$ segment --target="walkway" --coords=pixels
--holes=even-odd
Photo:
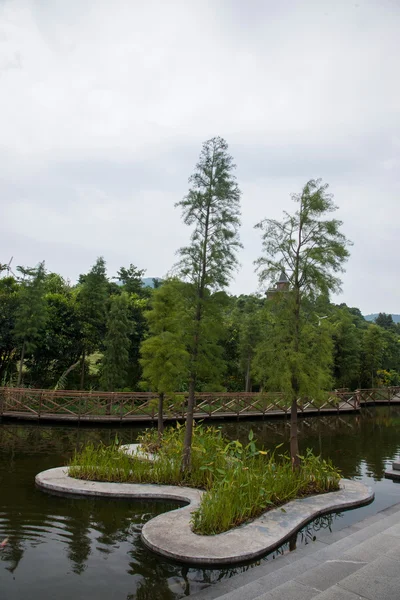
[[[188,597],[193,600],[367,600],[400,600],[400,503],[352,526],[335,533],[327,534],[306,546],[201,591]]]
[[[0,388],[0,418],[21,420],[108,423],[148,423],[157,422],[158,396],[150,392],[120,392],[112,393],[93,391],[43,390],[24,388]],[[290,403],[279,393],[232,392],[228,393],[196,393],[195,420],[272,418],[290,416]],[[400,404],[400,387],[395,387],[358,390],[352,392],[345,390],[331,391],[325,401],[317,402],[308,398],[298,400],[298,416],[324,415],[359,412],[360,407],[377,404]],[[164,421],[181,421],[186,418],[187,406],[187,393],[182,393],[170,397],[166,396],[164,402]]]

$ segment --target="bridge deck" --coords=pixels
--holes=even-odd
[[[0,419],[36,421],[102,423],[151,423],[157,421],[157,396],[151,393],[114,393],[58,390],[58,391],[23,388],[0,388]],[[194,419],[201,420],[245,419],[272,419],[290,416],[290,405],[280,393],[197,393]],[[358,412],[362,406],[378,404],[400,404],[400,387],[357,390],[353,392],[339,389],[327,394],[327,400],[320,405],[311,399],[298,400],[298,416],[323,415]],[[164,400],[164,421],[182,421],[186,418],[187,394],[176,394]]]

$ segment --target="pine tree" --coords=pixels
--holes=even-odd
[[[381,368],[382,364],[385,344],[384,339],[384,331],[379,326],[371,324],[364,333],[362,345],[362,369],[363,371],[365,384],[374,387],[376,383],[377,370]]]
[[[338,308],[334,316],[335,320],[333,327],[334,355],[334,374],[336,386],[340,388],[353,388],[359,385],[360,378],[362,330],[358,329],[354,322],[354,316],[349,312],[347,308]]]
[[[245,386],[245,392],[251,392],[251,379],[253,363],[255,351],[262,338],[261,325],[261,318],[263,301],[253,296],[249,296],[238,301],[236,313],[236,317],[238,324],[238,340],[239,360],[241,369],[244,374]]]
[[[85,360],[87,355],[97,349],[105,333],[106,313],[108,293],[108,280],[106,274],[106,267],[104,259],[100,256],[87,275],[81,275],[79,279],[78,302],[78,307],[82,328],[83,339],[82,348],[81,371],[81,377],[80,388],[84,389],[85,365]]]
[[[16,313],[14,334],[16,339],[21,343],[20,363],[17,384],[17,386],[21,386],[23,366],[26,352],[31,352],[34,348],[40,334],[41,329],[45,326],[46,320],[45,287],[45,263],[41,262],[36,268],[29,268],[17,267],[22,276],[19,294],[19,305]]]
[[[282,271],[287,275],[289,288],[277,294],[287,298],[282,305],[286,316],[284,320],[280,319],[280,327],[281,343],[276,346],[276,350],[282,356],[290,357],[290,370],[285,369],[285,382],[281,382],[291,402],[291,437],[290,442],[291,456],[295,468],[300,464],[298,445],[297,424],[297,402],[301,393],[306,395],[308,386],[313,390],[312,378],[305,376],[305,362],[302,350],[304,337],[309,324],[304,315],[304,306],[308,299],[318,294],[328,295],[329,292],[340,288],[340,280],[336,273],[343,271],[343,264],[349,256],[348,247],[349,243],[340,231],[342,223],[335,219],[326,219],[327,215],[336,210],[331,195],[327,193],[328,186],[322,184],[320,180],[310,180],[304,187],[300,194],[293,195],[293,200],[300,206],[292,216],[285,211],[282,221],[266,219],[255,226],[262,230],[263,256],[256,262],[261,282],[274,281]],[[290,354],[285,350],[290,347]],[[313,355],[318,359],[319,353]]]
[[[200,354],[207,350],[204,340],[207,306],[215,305],[211,292],[224,288],[228,283],[237,264],[236,252],[240,246],[238,231],[240,224],[240,191],[233,173],[235,166],[232,158],[228,153],[227,143],[219,136],[204,143],[198,164],[189,180],[190,190],[184,199],[176,205],[182,209],[183,220],[185,224],[193,228],[190,245],[180,249],[179,274],[193,286],[193,336],[190,349],[189,390],[182,470],[190,469],[191,448],[196,385],[199,375]]]
[[[110,298],[110,309],[108,314],[101,371],[101,383],[104,390],[113,391],[124,386],[126,379],[129,362],[130,330],[130,324],[128,316],[129,300],[127,293],[123,293],[120,295],[115,295]]]
[[[139,269],[132,264],[127,268],[121,267],[117,274],[116,279],[122,283],[124,287],[124,291],[130,293],[134,293],[139,295],[143,294],[145,288],[142,281],[146,271],[147,270]]]
[[[160,437],[163,431],[163,407],[165,395],[179,390],[186,379],[187,381],[189,356],[187,348],[188,327],[187,318],[185,314],[184,284],[176,280],[169,280],[154,291],[151,302],[151,310],[145,313],[149,328],[149,337],[142,342],[140,350],[141,358],[140,362],[143,370],[143,380],[149,384],[152,391],[157,392],[159,397],[158,408],[158,432]]]
[[[8,276],[0,278],[0,386],[6,384],[14,374],[17,358],[14,334],[15,322],[18,305],[19,294],[18,293],[19,287],[14,277]]]

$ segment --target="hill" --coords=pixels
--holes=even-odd
[[[163,280],[157,277],[154,278],[148,277],[142,279],[143,284],[145,287],[149,287],[154,288],[154,280],[156,280],[160,282]]]
[[[364,315],[364,318],[368,321],[374,322],[376,318],[377,318],[379,313],[372,313],[374,314]],[[400,315],[398,314],[392,314],[392,318],[395,323],[400,323]]]

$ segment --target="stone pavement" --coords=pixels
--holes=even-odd
[[[400,600],[400,503],[352,526],[333,533],[323,535],[320,539],[290,553],[279,557],[189,596],[189,600],[372,600]]]

